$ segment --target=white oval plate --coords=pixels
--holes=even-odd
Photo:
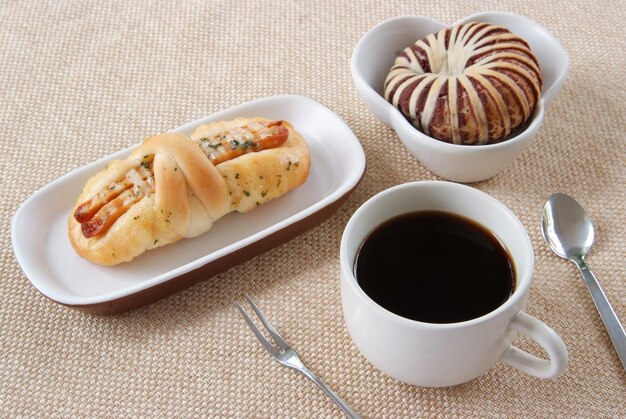
[[[196,238],[188,239],[147,252],[130,262],[112,267],[102,267],[82,259],[72,248],[67,235],[67,220],[74,203],[88,178],[103,168],[107,161],[126,157],[137,145],[121,151],[71,172],[52,182],[29,197],[16,212],[12,225],[12,242],[17,261],[32,284],[44,295],[59,303],[100,312],[124,311],[155,300],[197,282],[198,275],[184,276],[195,271],[202,279],[233,266],[285,241],[329,216],[358,184],[365,170],[365,156],[359,141],[339,116],[316,101],[300,96],[284,95],[263,98],[233,107],[177,128],[173,132],[190,134],[197,126],[213,121],[228,120],[240,116],[287,120],[304,136],[310,148],[312,162],[310,175],[304,185],[246,214],[232,213],[217,221],[210,231]]]

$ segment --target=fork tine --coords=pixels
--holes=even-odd
[[[261,311],[251,298],[245,293],[244,296],[251,306],[261,321],[275,341],[283,350],[287,350],[291,349],[289,345],[278,333],[274,328],[271,323],[267,320]]]
[[[234,302],[235,305],[241,314],[248,325],[261,343],[264,347],[274,358],[278,358],[279,354],[275,347],[268,342],[264,335],[260,332],[256,326],[252,321],[243,308],[238,302]]]
[[[237,308],[254,333],[265,348],[278,362],[290,368],[297,370],[311,380],[329,396],[349,418],[360,419],[361,417],[342,399],[338,396],[321,380],[302,363],[297,355],[282,338],[276,331],[260,310],[249,296],[244,294],[245,298],[251,306],[276,343],[285,351],[280,353],[265,337],[254,324],[241,305],[237,302],[233,303]]]

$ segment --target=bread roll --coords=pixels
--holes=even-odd
[[[75,250],[84,258],[101,265],[113,265],[129,261],[147,250],[173,243],[185,237],[195,237],[209,230],[214,222],[231,211],[246,212],[303,184],[308,177],[310,165],[310,152],[304,138],[286,121],[273,122],[263,118],[238,118],[232,121],[222,121],[201,126],[190,136],[178,134],[163,134],[147,138],[127,159],[109,162],[105,169],[89,179],[68,220],[69,239]],[[225,150],[220,157],[214,152]]]

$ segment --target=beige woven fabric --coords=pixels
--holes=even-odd
[[[541,207],[550,194],[559,190],[575,196],[593,216],[598,239],[589,260],[622,321],[626,323],[626,214],[625,77],[626,57],[625,11],[621,2],[467,1],[269,1],[107,2],[5,1],[0,4],[0,273],[0,416],[159,417],[163,416],[296,417],[341,416],[332,403],[306,379],[269,359],[231,304],[245,292],[253,296],[306,363],[363,415],[374,417],[621,417],[626,416],[626,377],[576,268],[553,255],[542,241],[539,225]],[[376,120],[359,100],[351,81],[349,62],[355,42],[376,23],[399,14],[422,14],[449,24],[476,11],[496,9],[523,14],[547,27],[563,44],[571,59],[571,73],[531,148],[504,173],[473,186],[494,196],[511,208],[527,227],[536,252],[536,270],[527,311],[555,328],[569,348],[570,364],[562,378],[539,381],[500,363],[479,379],[453,388],[429,389],[400,384],[372,367],[352,344],[341,315],[338,258],[341,233],[352,212],[370,196],[390,186],[412,180],[435,179],[400,144],[394,133]],[[326,104],[344,119],[362,143],[369,163],[365,178],[347,202],[327,221],[285,244],[209,280],[152,305],[119,316],[88,315],[53,303],[34,290],[13,257],[9,224],[20,203],[39,188],[75,168],[137,142],[146,135],[161,132],[242,102],[280,93],[302,94]],[[519,338],[516,343],[527,350],[541,352],[533,343]]]

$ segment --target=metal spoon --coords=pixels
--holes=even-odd
[[[578,202],[568,195],[561,193],[557,193],[550,196],[543,209],[542,220],[542,233],[549,246],[557,255],[574,263],[581,273],[612,342],[615,347],[623,367],[626,371],[626,334],[609,302],[596,278],[587,265],[584,259],[590,250],[594,240],[594,229],[591,219]]]

